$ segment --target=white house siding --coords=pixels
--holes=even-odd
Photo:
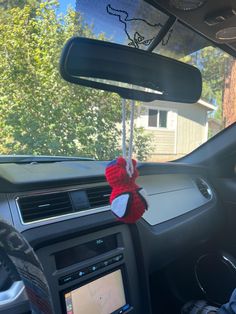
[[[178,117],[177,138],[176,151],[177,155],[184,155],[190,152],[199,146],[207,140],[206,134],[207,124],[207,111],[204,107],[197,104],[178,104]]]
[[[160,131],[162,130],[153,131],[147,130],[148,133],[151,133],[152,137],[152,139],[153,149],[152,154],[154,158],[154,155],[165,154],[174,154],[175,152],[176,147],[175,140],[175,131]]]
[[[185,104],[168,102],[158,101],[153,101],[155,102],[145,103],[140,107],[137,121],[137,125],[145,128],[147,132],[152,134],[152,139],[153,147],[152,156],[150,156],[150,160],[169,160],[178,158],[190,152],[207,140],[207,112],[209,109],[199,104]],[[168,119],[167,128],[164,129],[160,128],[152,128],[148,127],[148,108],[160,110],[168,110]]]

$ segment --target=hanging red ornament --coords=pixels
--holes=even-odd
[[[111,209],[116,216],[118,220],[127,223],[135,223],[144,213],[148,208],[145,190],[139,187],[135,182],[139,174],[136,165],[137,165],[136,161],[132,159],[132,171],[130,176],[127,171],[127,161],[123,157],[119,157],[108,164],[105,172],[106,178],[108,182],[112,188],[112,192],[110,197]]]

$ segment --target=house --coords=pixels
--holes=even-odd
[[[182,157],[196,148],[208,139],[208,112],[215,110],[214,106],[200,99],[196,104],[179,103],[160,101],[155,101],[148,103],[143,103],[139,106],[137,120],[136,122],[138,127],[143,127],[147,132],[152,134],[152,152],[148,159],[154,161],[164,161],[173,160]]]

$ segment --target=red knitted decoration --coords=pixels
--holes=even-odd
[[[126,170],[126,159],[120,157],[108,164],[105,172],[106,178],[108,182],[112,188],[112,192],[110,198],[111,207],[112,211],[116,216],[118,220],[123,222],[130,223],[135,223],[143,214],[148,207],[148,205],[145,196],[145,191],[136,184],[135,181],[138,176],[138,171],[136,167],[136,161],[132,160],[134,171],[132,177],[129,176]]]

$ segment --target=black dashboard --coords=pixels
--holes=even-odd
[[[173,261],[195,244],[203,243],[221,226],[221,213],[214,188],[208,176],[206,168],[196,167],[178,163],[159,164],[145,163],[139,165],[140,176],[137,183],[145,188],[148,195],[149,209],[138,223],[134,225],[127,225],[117,222],[111,212],[108,202],[110,189],[105,180],[104,173],[106,162],[84,161],[72,162],[41,163],[23,164],[0,164],[0,180],[1,184],[0,205],[1,216],[15,226],[31,244],[43,265],[51,290],[56,313],[70,313],[72,295],[92,284],[101,284],[102,280],[118,280],[122,286],[123,297],[114,313],[151,313],[149,286],[149,275],[164,267]],[[27,216],[26,212],[35,210],[37,214]],[[104,299],[106,292],[98,297]],[[121,291],[115,292],[121,295]],[[52,216],[47,214],[53,212]]]

